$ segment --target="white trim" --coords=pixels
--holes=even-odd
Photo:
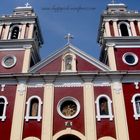
[[[139,117],[140,119],[140,114],[138,114],[136,109],[136,105],[135,101],[136,97],[140,97],[140,93],[135,93],[137,94],[133,95],[131,102],[132,102],[133,106],[134,115],[133,115],[136,121],[137,120],[138,120]]]
[[[128,36],[132,36],[132,35],[129,23],[125,22],[126,21],[121,21],[120,23],[119,21],[118,27],[119,31],[119,35],[122,36],[121,32],[120,27],[121,24],[125,24],[127,27],[128,32]]]
[[[0,49],[0,52],[7,51],[12,51],[10,50],[15,51],[20,51],[18,50],[24,51],[26,49],[22,48],[10,48],[6,49]],[[14,47],[14,46],[13,45],[13,47]],[[0,46],[0,48],[1,48],[1,47]]]
[[[41,108],[42,102],[40,97],[38,96],[31,96],[26,103],[27,104],[26,113],[25,120],[28,121],[30,120],[28,119],[37,119],[35,120],[40,121],[42,119],[41,114]],[[31,100],[35,98],[38,99],[38,115],[36,116],[30,116],[30,112]]]
[[[57,87],[83,87],[83,83],[80,82],[78,83],[79,82],[75,83],[77,82],[73,83],[68,82],[70,83],[58,82],[57,83],[56,82],[54,86]]]
[[[115,45],[115,48],[140,48],[140,46],[138,45],[131,46],[127,45],[124,46],[122,45],[119,46]]]
[[[58,102],[57,107],[57,111],[60,116],[66,119],[73,119],[74,118],[79,114],[80,110],[80,104],[78,100],[73,97],[69,96],[63,98]],[[76,113],[72,116],[66,116],[62,114],[61,109],[60,111],[61,105],[66,101],[72,101],[76,104],[77,108],[77,109]]]
[[[122,57],[122,59],[125,64],[129,65],[133,66],[131,65],[136,65],[138,62],[138,57],[135,53],[131,52],[126,52]],[[135,61],[133,64],[132,62],[132,64],[127,62],[125,58],[126,58],[127,55],[132,55],[134,57]]]
[[[0,99],[4,99],[4,105],[3,114],[4,115],[0,116],[0,120],[3,121],[6,119],[6,110],[8,103],[7,98],[4,96],[0,96]]]
[[[97,113],[96,117],[98,121],[101,121],[102,118],[109,118],[110,121],[113,120],[112,109],[112,105],[111,107],[112,101],[111,100],[107,95],[103,94],[101,95],[99,95],[96,100],[95,102],[96,104],[96,109]],[[107,99],[108,111],[109,114],[107,115],[100,115],[100,106],[99,102],[100,98],[102,98],[103,97]]]
[[[6,68],[10,68],[14,66],[16,64],[17,60],[15,56],[13,55],[8,55],[6,56],[5,56],[2,58],[1,65]],[[10,57],[11,57],[13,60],[14,61],[12,65],[8,66],[5,64],[5,60]]]
[[[39,138],[35,137],[27,137],[22,140],[41,140]]]

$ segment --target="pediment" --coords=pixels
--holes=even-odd
[[[63,48],[57,51],[49,57],[41,61],[37,64],[31,68],[29,72],[34,73],[42,73],[65,72],[83,72],[104,71],[110,71],[110,68],[95,58],[92,57],[87,54],[79,49],[69,44],[70,45],[67,45]],[[64,71],[66,70],[62,67],[65,65],[64,62],[64,57],[67,55],[72,55],[70,56],[74,57],[72,61],[73,61],[72,64],[74,68],[67,71],[68,70]]]

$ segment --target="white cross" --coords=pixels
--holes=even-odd
[[[28,2],[24,5],[27,7],[31,6],[30,5]]]
[[[67,39],[68,42],[66,43],[70,44],[70,39],[71,39],[75,38],[69,33],[67,35],[66,34],[64,38]]]

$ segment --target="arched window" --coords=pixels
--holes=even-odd
[[[68,134],[66,135],[64,135],[58,138],[57,140],[80,140],[80,138],[74,135]]]
[[[62,59],[62,69],[61,67],[62,70],[60,71],[65,72],[76,72],[76,58],[75,54],[71,53],[68,53],[64,55]]]
[[[41,119],[41,108],[42,102],[40,98],[41,97],[35,96],[31,96],[33,97],[30,97],[26,103],[27,105],[26,113],[25,120],[28,121],[30,119],[36,119],[38,121],[42,120]]]
[[[6,108],[8,103],[6,97],[2,96],[0,96],[0,118],[3,122],[6,118]]]
[[[140,93],[136,93],[138,94],[135,94],[132,98],[131,102],[133,103],[134,117],[136,120],[140,117]]]
[[[130,25],[126,22],[120,22],[119,25],[119,31],[121,36],[131,36],[131,34]]]
[[[12,28],[11,35],[10,39],[18,39],[19,33],[19,27],[17,26],[15,26]]]
[[[33,98],[31,101],[30,106],[30,116],[38,116],[38,110],[39,102],[37,98]]]
[[[110,118],[108,119],[113,120],[112,109],[111,103],[112,103],[111,99],[106,95],[102,95],[98,96],[95,102],[96,104],[97,116],[96,117],[99,122],[101,119],[102,118]]]
[[[100,113],[100,115],[109,115],[108,108],[108,100],[104,97],[103,97],[99,99]]]
[[[72,70],[72,56],[71,55],[67,55],[65,58],[65,70],[67,71],[68,70]]]

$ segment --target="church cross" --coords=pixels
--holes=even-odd
[[[28,2],[24,5],[27,7],[31,6],[30,5]]]
[[[66,34],[64,38],[67,39],[68,42],[66,43],[70,44],[70,40],[74,38],[73,37],[69,32],[67,35]]]

